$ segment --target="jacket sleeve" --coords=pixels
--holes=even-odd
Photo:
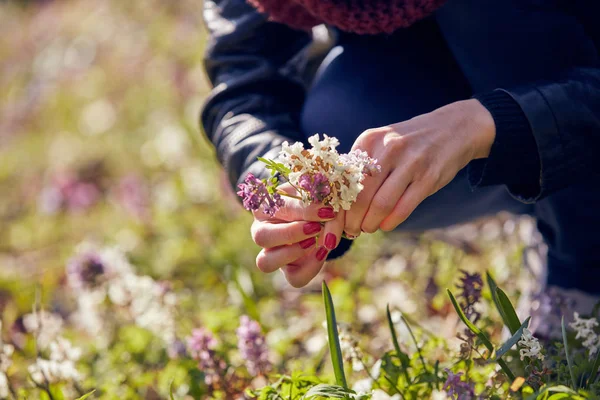
[[[283,141],[303,141],[299,126],[299,114],[305,97],[305,86],[298,67],[304,51],[312,40],[307,32],[294,30],[281,24],[270,22],[243,0],[206,0],[204,4],[204,16],[209,36],[209,41],[205,57],[205,69],[214,88],[205,103],[201,113],[201,123],[205,134],[215,147],[218,159],[225,169],[232,186],[242,181],[248,172],[252,172],[257,176],[265,176],[266,171],[261,163],[257,162],[258,155],[275,159]]]
[[[600,165],[597,161],[597,154],[600,150],[600,68],[573,68],[555,80],[512,89],[500,89],[491,93],[475,96],[491,112],[496,124],[496,139],[488,159],[471,163],[469,172],[473,186],[504,183],[514,196],[523,202],[534,202],[572,184],[584,181],[593,182],[600,178]]]

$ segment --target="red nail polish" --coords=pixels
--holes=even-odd
[[[322,227],[320,223],[318,222],[309,222],[303,226],[303,230],[306,235],[310,235],[318,232],[321,231]]]
[[[307,249],[311,247],[316,243],[316,239],[313,237],[312,237],[299,242],[300,247],[303,249]]]
[[[331,250],[335,249],[337,243],[337,239],[336,235],[332,233],[328,233],[325,238],[325,240],[324,242],[327,249]]]
[[[322,247],[317,251],[316,256],[317,260],[319,261],[323,261],[327,255],[328,252],[326,248]]]
[[[322,208],[318,210],[318,216],[321,218],[328,219],[335,218],[335,213],[333,209],[328,207],[324,208]]]

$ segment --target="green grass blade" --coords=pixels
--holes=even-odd
[[[528,325],[531,318],[532,317],[528,317],[518,330],[514,333],[512,337],[505,342],[496,352],[496,360],[500,359],[503,355],[507,353],[520,339],[523,333],[523,331]]]
[[[338,330],[333,301],[327,285],[324,280],[322,284],[322,289],[327,321],[327,326],[329,345],[332,362],[335,376],[337,384],[343,388],[348,389],[348,387],[344,371],[341,349],[339,341]]]
[[[496,294],[498,298],[499,303],[502,310],[500,315],[503,315],[503,319],[505,324],[509,329],[512,335],[513,335],[517,332],[521,325],[521,323],[515,310],[513,306],[505,292],[501,288],[496,288]]]
[[[600,351],[598,351],[593,365],[592,366],[588,380],[587,386],[588,386],[595,382],[597,378],[599,367],[600,369]]]
[[[77,399],[75,400],[84,400],[91,396],[96,391],[95,389],[90,392],[86,394],[85,394]]]
[[[562,317],[561,321],[561,325],[563,340],[564,348],[568,366],[574,390],[577,390],[577,386],[574,372],[572,360],[569,351],[568,343],[565,325],[564,321],[564,317]]]
[[[403,368],[405,377],[409,383],[411,380],[408,370],[410,366],[410,359],[407,354],[403,352],[400,348],[395,327],[392,320],[390,309],[388,304],[386,308],[388,324],[391,334],[394,348],[396,352],[396,355],[399,359]]]
[[[498,298],[497,289],[499,288],[489,272],[486,273],[486,278],[494,304],[500,315],[504,324],[508,327],[508,323],[502,307]]]

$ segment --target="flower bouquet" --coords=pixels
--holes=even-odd
[[[311,149],[305,149],[303,143],[299,142],[291,144],[284,142],[277,161],[258,157],[272,173],[269,178],[259,179],[249,172],[244,182],[237,187],[241,189],[237,193],[243,200],[243,204],[246,209],[252,211],[258,210],[262,207],[263,211],[270,216],[274,216],[278,209],[286,205],[282,197],[289,197],[299,199],[306,205],[314,203],[320,203],[332,207],[336,213],[341,209],[348,211],[363,188],[363,181],[366,176],[370,176],[381,171],[381,167],[377,164],[377,160],[370,157],[365,151],[354,150],[346,154],[339,154],[336,149],[339,144],[338,139],[325,135],[321,141],[318,134],[308,138]],[[296,191],[297,195],[291,194],[280,189],[281,184],[289,183]]]

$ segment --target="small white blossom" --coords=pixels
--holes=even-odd
[[[383,391],[379,389],[375,389],[377,390],[373,391],[372,400],[400,400],[401,398],[400,394],[389,395]]]
[[[63,328],[63,320],[61,316],[57,314],[47,312],[42,310],[43,311],[37,311],[23,316],[23,324],[27,332],[31,333],[35,336],[38,347],[41,349],[47,348],[50,343],[57,338]]]
[[[600,347],[600,338],[593,329],[598,328],[598,321],[594,318],[585,319],[580,317],[576,311],[574,314],[574,321],[568,325],[576,331],[576,339],[581,339],[584,347],[588,349],[590,358],[595,355]]]
[[[364,395],[370,393],[372,389],[373,384],[373,380],[370,378],[367,378],[356,381],[352,388],[353,391],[360,395]]]
[[[523,360],[526,356],[535,359],[544,360],[544,356],[542,353],[542,348],[540,343],[538,339],[534,337],[530,331],[526,327],[518,343],[521,347],[520,352],[520,359]]]
[[[35,363],[28,367],[29,374],[34,382],[38,384],[76,381],[82,378],[76,368],[76,363],[79,359],[81,355],[81,350],[72,346],[71,342],[64,338],[59,337],[49,344],[50,354],[48,359],[38,358]]]
[[[0,398],[6,398],[8,397],[10,392],[8,378],[5,372],[0,372]]]

